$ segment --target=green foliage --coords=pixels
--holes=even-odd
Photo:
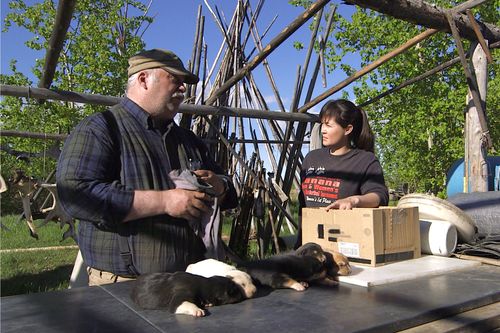
[[[289,3],[294,6],[296,7],[300,7],[309,8],[312,3],[312,1],[310,0],[289,0]]]
[[[293,43],[294,48],[298,50],[302,50],[304,48],[304,44],[300,42],[297,41]]]
[[[442,196],[445,189],[446,173],[454,161],[464,156],[464,115],[467,86],[463,69],[460,63],[430,77],[387,96],[365,107],[377,139],[377,153],[383,166],[387,184],[394,189],[407,182],[411,191],[425,192],[429,191]],[[346,63],[351,54],[360,54],[362,67],[370,64],[426,29],[358,6],[356,12],[349,18],[338,17],[337,27],[327,46],[326,54],[330,71],[339,67],[349,76],[356,70]],[[354,83],[352,99],[360,104],[457,56],[455,41],[450,34],[440,32],[387,62]],[[500,118],[498,112],[500,108],[500,62],[496,61],[489,65],[489,75],[487,99],[487,115],[489,119],[489,128],[496,150],[500,145]],[[500,22],[500,0],[494,0],[477,7],[473,12],[478,19],[498,26]],[[454,5],[449,1],[434,1],[438,7],[449,8]],[[462,40],[465,50],[469,49],[470,41]],[[497,59],[500,51],[495,49],[492,56]]]
[[[118,96],[122,95],[127,77],[127,59],[145,47],[141,35],[147,25],[152,22],[152,18],[145,15],[148,7],[141,2],[132,0],[107,0],[101,1],[81,0],[77,3],[58,62],[51,88],[84,93]],[[101,110],[103,107],[66,102],[50,101],[40,102],[31,98],[4,97],[1,102],[2,128],[6,130],[46,133],[68,133],[83,117]],[[13,24],[33,34],[24,44],[30,49],[42,51],[48,49],[57,10],[56,2],[52,0],[44,0],[29,7],[24,0],[9,1],[10,13],[6,14],[3,33],[8,33]],[[2,144],[31,155],[39,155],[43,158],[31,158],[29,164],[16,159],[2,151],[2,175],[6,180],[13,169],[20,168],[37,178],[42,179],[55,168],[56,162],[53,158],[43,157],[43,153],[54,144],[60,147],[62,143],[30,139],[10,138],[2,137]],[[10,64],[12,75],[0,75],[0,84],[28,86],[34,85],[26,74],[18,71],[16,67],[16,60],[11,60]],[[43,74],[44,58],[35,61],[32,68],[33,76],[39,81]],[[2,205],[10,207],[11,196],[2,196]]]

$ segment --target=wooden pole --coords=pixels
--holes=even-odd
[[[63,47],[67,31],[69,27],[76,2],[76,0],[60,0],[59,2],[55,21],[45,59],[43,71],[43,75],[38,85],[41,88],[49,88],[53,80],[54,76],[60,53]]]
[[[373,103],[392,93],[399,91],[405,87],[417,82],[444,70],[445,69],[450,67],[460,62],[460,58],[456,57],[422,74],[405,82],[398,86],[388,90],[369,100],[358,105],[359,107],[363,107]]]
[[[294,136],[296,141],[290,148],[290,157],[287,162],[287,167],[284,178],[283,187],[284,192],[289,195],[293,183],[294,181],[298,188],[300,184],[299,174],[296,174],[297,165],[299,158],[303,158],[301,150],[302,146],[299,142],[303,141],[306,129],[306,126],[299,124],[297,126],[296,133]],[[309,65],[312,51],[316,42],[319,27],[323,13],[323,10],[318,12],[316,19],[316,24],[311,35],[308,52],[307,53],[302,70],[302,74],[299,74],[299,79],[298,83],[291,106],[291,111],[296,112],[304,84],[305,79]],[[330,32],[336,10],[336,6],[332,6],[331,9],[322,40],[327,40]],[[289,140],[293,133],[291,129],[292,122],[287,125],[287,130],[290,129],[290,133],[287,132],[285,136],[285,140]],[[318,56],[318,62],[325,47],[325,43],[320,43],[320,48]],[[317,71],[314,71],[313,76],[314,80],[316,80]],[[305,102],[309,102],[307,94]]]
[[[250,77],[250,85],[260,107],[267,109],[266,103],[260,91],[257,87],[253,77]],[[268,155],[269,161],[272,165],[272,169],[275,170],[277,165],[273,151],[273,147],[271,146],[271,142],[265,146]],[[262,136],[267,140],[269,140],[269,137],[264,121],[259,119],[258,123]],[[270,121],[270,128],[273,133],[275,139],[282,141],[282,137],[278,133],[274,132],[272,121]]]
[[[330,96],[336,92],[342,89],[359,78],[380,66],[389,60],[402,53],[408,49],[416,44],[438,32],[438,30],[434,29],[428,29],[416,36],[409,40],[401,46],[390,52],[381,57],[372,63],[366,66],[338,84],[321,94],[311,101],[307,103],[297,110],[300,112],[305,112],[322,101]]]
[[[117,104],[121,101],[121,97],[77,93],[69,91],[17,86],[11,85],[0,85],[0,95],[6,96],[23,97],[51,100],[69,101],[79,103],[109,106]],[[318,118],[316,114],[301,114],[273,111],[238,108],[222,107],[218,107],[203,105],[184,104],[179,107],[179,113],[184,113],[200,115],[212,115],[257,118],[256,119],[290,120],[308,122],[316,122]]]
[[[476,261],[480,262],[484,264],[499,266],[500,266],[500,260],[498,259],[488,258],[477,256],[461,254],[455,254],[455,253],[452,255],[459,259]]]
[[[448,10],[430,4],[430,2],[419,0],[346,0],[346,2],[357,5],[364,8],[369,8],[378,12],[403,20],[429,28],[450,32],[450,29],[445,14]],[[458,14],[457,24],[461,37],[472,41],[477,39],[471,23],[467,16],[459,13],[491,0],[469,0],[451,9],[454,12]],[[491,42],[500,41],[500,27],[486,23],[481,23],[481,27],[485,38]]]
[[[284,145],[282,151],[286,153],[281,155],[283,159],[288,152],[289,159],[287,160],[284,179],[282,185],[288,196],[289,192],[285,189],[291,188],[293,181],[298,187],[300,184],[298,177],[294,177],[296,166],[295,162],[298,156],[302,157],[300,149],[303,146],[297,142],[303,140],[303,136],[305,133],[306,126],[302,126],[299,124],[296,131],[297,134],[294,135],[293,130],[293,123],[289,122],[286,127],[285,140],[295,137],[296,143],[292,146]],[[311,34],[308,50],[302,68],[299,68],[298,76],[298,80],[291,104],[290,109],[292,112],[296,112],[301,96],[311,57],[312,52],[314,48],[322,16],[323,16],[323,8],[317,13],[316,18],[315,25]],[[282,176],[279,167],[276,180],[279,184]],[[334,6],[330,16],[333,17],[336,7]],[[320,55],[323,51],[322,49],[319,51]],[[327,31],[329,31],[329,27],[327,27]]]
[[[460,59],[463,67],[470,93],[472,97],[472,100],[475,105],[479,119],[481,133],[484,143],[488,148],[492,147],[492,143],[491,138],[489,134],[488,126],[486,121],[485,108],[485,100],[482,99],[478,90],[478,85],[476,77],[472,74],[469,68],[466,58],[462,43],[459,36],[458,29],[455,23],[454,14],[451,12],[447,12],[446,16],[448,20],[453,37],[455,40]]]
[[[278,90],[271,70],[268,62],[266,58],[263,61],[263,65],[270,83],[272,89],[279,108],[282,112],[286,112],[286,110],[283,103]],[[259,52],[262,52],[263,49],[261,41],[261,37],[259,37],[259,34],[258,29],[256,24],[253,24],[253,27],[251,31],[254,42]]]
[[[460,62],[460,57],[456,57],[443,63],[428,71],[418,76],[406,81],[400,85],[396,87],[390,89],[367,101],[359,104],[358,107],[363,107],[373,103],[392,93],[396,92],[410,85],[420,81],[429,77],[450,67]],[[500,47],[500,41],[490,45],[489,48],[491,49]]]
[[[0,132],[0,136],[5,137],[16,137],[29,138],[47,140],[64,140],[66,139],[68,135],[66,134],[53,134],[43,133],[29,132],[13,130],[3,130],[1,131]]]
[[[466,12],[474,31],[480,44],[484,51],[488,61],[488,63],[492,63],[493,59],[487,45],[487,43],[483,36],[479,26],[475,20],[475,18],[472,13],[470,9],[467,9]]]
[[[472,95],[470,89],[467,98],[466,128],[465,128],[467,144],[466,143],[467,164],[464,164],[464,169],[467,168],[468,172],[468,192],[484,192],[488,191],[488,169],[486,160],[487,152],[483,142],[483,137],[482,128],[479,115],[480,110],[477,108],[477,104],[472,99]],[[473,46],[472,64],[477,82],[478,91],[483,105],[486,99],[488,74],[487,67],[487,58],[482,47],[477,43]]]
[[[70,135],[66,134],[55,134],[35,132],[31,132],[12,130],[2,130],[0,133],[0,137],[15,137],[35,139],[46,140],[64,140]],[[291,141],[285,142],[282,140],[272,140],[267,138],[267,135],[265,139],[250,140],[252,139],[227,139],[229,143],[247,143],[266,144],[267,147],[271,144],[292,144],[297,141]],[[213,143],[218,142],[218,139],[201,139],[207,143]],[[309,141],[303,141],[302,144],[309,144]],[[0,150],[1,150],[3,146],[0,146]]]
[[[362,76],[373,70],[392,58],[397,55],[440,30],[452,31],[446,15],[446,11],[429,5],[419,0],[347,0],[345,1],[365,8],[369,8],[388,15],[414,23],[433,28],[427,30],[415,37],[411,39],[406,43],[375,61],[354,74],[337,85],[331,88],[310,102],[301,107],[297,112],[305,112],[326,98],[345,87]],[[451,11],[457,14],[489,0],[470,0],[453,8]],[[488,34],[484,37],[489,38],[490,42],[500,41],[500,28],[489,24]],[[457,21],[458,21],[461,34],[464,29],[462,23],[469,18],[462,14]],[[477,39],[471,24],[469,38]],[[417,15],[422,8],[426,8],[424,12],[418,15],[418,22],[415,22]],[[436,20],[435,16],[440,23],[429,23],[428,20]]]
[[[302,142],[304,138],[307,127],[305,123],[299,123],[296,130],[295,141],[291,148],[291,157],[289,163],[289,168],[286,172],[284,177],[286,181],[283,185],[283,190],[289,197],[292,187],[293,181],[295,181],[297,188],[300,188],[300,176],[298,168],[299,164],[299,160],[303,158],[301,149],[303,144]],[[325,49],[326,43],[330,35],[337,7],[333,5],[331,9],[327,20],[325,29],[322,36],[320,36],[322,41],[320,44],[320,48],[317,61],[311,79],[310,85],[305,98],[305,103],[310,101],[312,89],[316,82],[319,71],[319,67],[321,63],[321,59]],[[280,216],[277,224],[277,228],[280,229],[282,224],[282,216]],[[301,86],[302,91],[304,81],[302,81]],[[320,17],[318,17],[318,22],[320,21]],[[313,44],[312,39],[310,44]],[[307,61],[307,67],[309,64]]]
[[[276,100],[279,107],[282,112],[286,112],[285,108],[276,85],[272,72],[267,59],[264,59],[263,62],[264,67]],[[254,40],[255,45],[259,52],[262,52],[263,48],[257,27],[254,23],[252,31],[252,36]],[[269,120],[269,125],[273,133],[275,139],[282,140],[282,135],[277,131],[278,127],[273,120]],[[254,81],[253,77],[251,77],[250,80],[254,91],[258,99],[262,105],[265,105],[265,101],[257,87]],[[268,146],[266,147],[274,172],[278,167],[274,155],[272,155],[272,147]],[[259,125],[261,130],[267,139],[267,133],[265,133],[265,129],[262,121],[259,121]],[[278,145],[278,149],[283,152],[284,145]]]
[[[273,51],[285,40],[326,4],[330,0],[319,0],[314,3],[303,13],[292,22],[279,34],[255,57],[245,66],[239,70],[230,78],[226,81],[207,99],[206,104],[209,105],[213,104],[218,98],[221,95],[227,91],[258,65]]]
[[[305,135],[307,124],[301,122],[297,127],[295,138],[296,141],[291,149],[291,169],[285,174],[285,179],[291,179],[296,180],[297,187],[300,186],[299,176],[293,178],[293,174],[296,170],[299,163],[299,158],[303,159],[301,150],[302,144],[298,142],[303,141]],[[320,48],[318,56],[317,63],[320,64],[326,45],[326,41],[328,40],[332,27],[337,7],[334,4],[331,8],[326,24],[326,28],[323,35],[321,36],[321,40],[325,42],[320,43]],[[306,73],[306,69],[304,69],[300,89],[300,95],[302,92]],[[291,189],[291,183],[285,187],[285,193],[289,194]],[[313,73],[314,83],[315,83],[318,73],[316,70],[317,65]],[[309,88],[305,100],[306,103],[310,101]],[[303,66],[309,67],[309,58]],[[311,39],[311,47],[315,42]],[[321,18],[322,17],[318,17],[318,24]],[[314,41],[316,38],[316,32],[314,35]],[[298,105],[294,105],[294,111]]]
[[[200,63],[201,55],[203,50],[203,46],[202,41],[203,41],[204,21],[204,16],[201,15],[202,10],[202,6],[199,4],[196,23],[196,29],[192,52],[191,61],[189,65],[189,70],[193,73],[199,77],[200,67]],[[192,116],[188,114],[182,114],[179,124],[182,128],[190,129],[191,127]],[[196,96],[196,91],[197,85],[190,85],[186,92],[186,100],[193,101],[192,103],[195,104]],[[204,82],[202,79],[201,83],[202,87],[202,93],[203,95]]]

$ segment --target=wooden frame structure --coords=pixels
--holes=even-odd
[[[466,55],[461,48],[460,38],[480,41],[485,48],[484,38],[490,42],[489,48],[497,48],[500,43],[500,28],[490,24],[477,23],[467,10],[483,3],[488,0],[469,0],[450,10],[444,10],[417,0],[349,0],[345,2],[374,10],[394,17],[426,26],[428,29],[314,98],[312,92],[321,67],[324,44],[320,44],[320,53],[315,64],[311,81],[305,90],[305,79],[325,6],[330,0],[317,0],[280,33],[267,46],[262,46],[262,38],[255,23],[262,7],[262,0],[253,13],[248,1],[240,0],[228,27],[210,7],[208,7],[224,37],[215,62],[222,57],[218,71],[214,74],[214,68],[208,70],[206,62],[206,45],[202,44],[205,20],[199,7],[190,69],[201,76],[201,94],[197,96],[195,87],[187,91],[188,99],[197,104],[183,104],[180,109],[182,126],[190,128],[209,143],[213,155],[235,179],[240,196],[240,207],[233,222],[233,227],[229,246],[241,255],[245,254],[251,229],[256,230],[263,256],[272,239],[276,252],[278,248],[277,237],[284,221],[293,229],[296,225],[287,203],[294,183],[299,184],[297,169],[302,161],[301,147],[304,142],[307,124],[317,121],[317,116],[306,113],[309,109],[391,59],[439,31],[451,31],[461,55],[388,91],[360,105],[366,105],[457,63],[462,63],[481,125],[483,147],[487,147],[490,142],[483,106],[484,97],[480,95],[472,75],[466,65]],[[38,88],[9,86],[5,85],[0,86],[0,95],[104,105],[117,104],[118,97],[83,94],[49,89],[68,26],[77,0],[60,0],[55,24],[46,58],[43,75]],[[316,17],[304,66],[298,69],[294,99],[288,113],[285,109],[266,58],[271,53],[297,29],[315,15]],[[252,70],[262,62],[281,112],[270,112],[252,76]],[[264,144],[274,172],[266,173],[258,144]],[[258,54],[249,60],[242,52],[251,36]],[[335,8],[331,7],[321,41],[327,41],[331,29]],[[13,131],[3,131],[0,135],[42,138],[42,133],[21,133]],[[258,139],[250,119],[255,119],[263,139]],[[62,139],[61,134],[43,134],[43,139]],[[257,211],[256,207],[269,205],[268,216]],[[253,143],[254,153],[247,157],[246,146]],[[250,108],[244,108],[244,97],[253,101]],[[299,106],[299,101],[304,89],[306,93],[304,105]],[[284,131],[276,121],[287,121],[287,126]],[[242,33],[245,21],[248,25],[247,34]],[[214,77],[211,91],[207,86],[213,75]],[[193,122],[192,115],[202,115]],[[250,131],[251,141],[244,137]],[[248,127],[243,121],[248,119]],[[205,63],[200,62],[203,56]]]

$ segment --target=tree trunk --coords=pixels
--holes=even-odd
[[[364,8],[368,8],[393,17],[430,28],[450,32],[449,25],[445,16],[445,9],[431,5],[421,0],[345,0],[346,3],[354,4]],[[472,26],[467,16],[463,14],[457,14],[456,25],[460,32],[461,37],[472,41],[477,39]],[[478,22],[482,30],[483,36],[491,43],[500,41],[500,28],[492,24]],[[463,11],[471,8],[485,1],[475,0],[470,0],[454,8]]]

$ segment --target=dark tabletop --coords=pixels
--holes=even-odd
[[[105,286],[78,288],[69,290],[5,297],[1,298],[1,332],[31,332],[35,333],[56,332],[213,332],[231,333],[259,332],[354,332],[358,331],[377,332],[390,332],[404,329],[500,301],[500,267],[483,265],[471,269],[367,288],[346,284],[331,288],[312,286],[305,291],[260,289],[255,298],[240,303],[209,308],[207,317],[199,318],[183,315],[175,315],[161,310],[141,310],[130,301],[129,294],[134,281]]]

